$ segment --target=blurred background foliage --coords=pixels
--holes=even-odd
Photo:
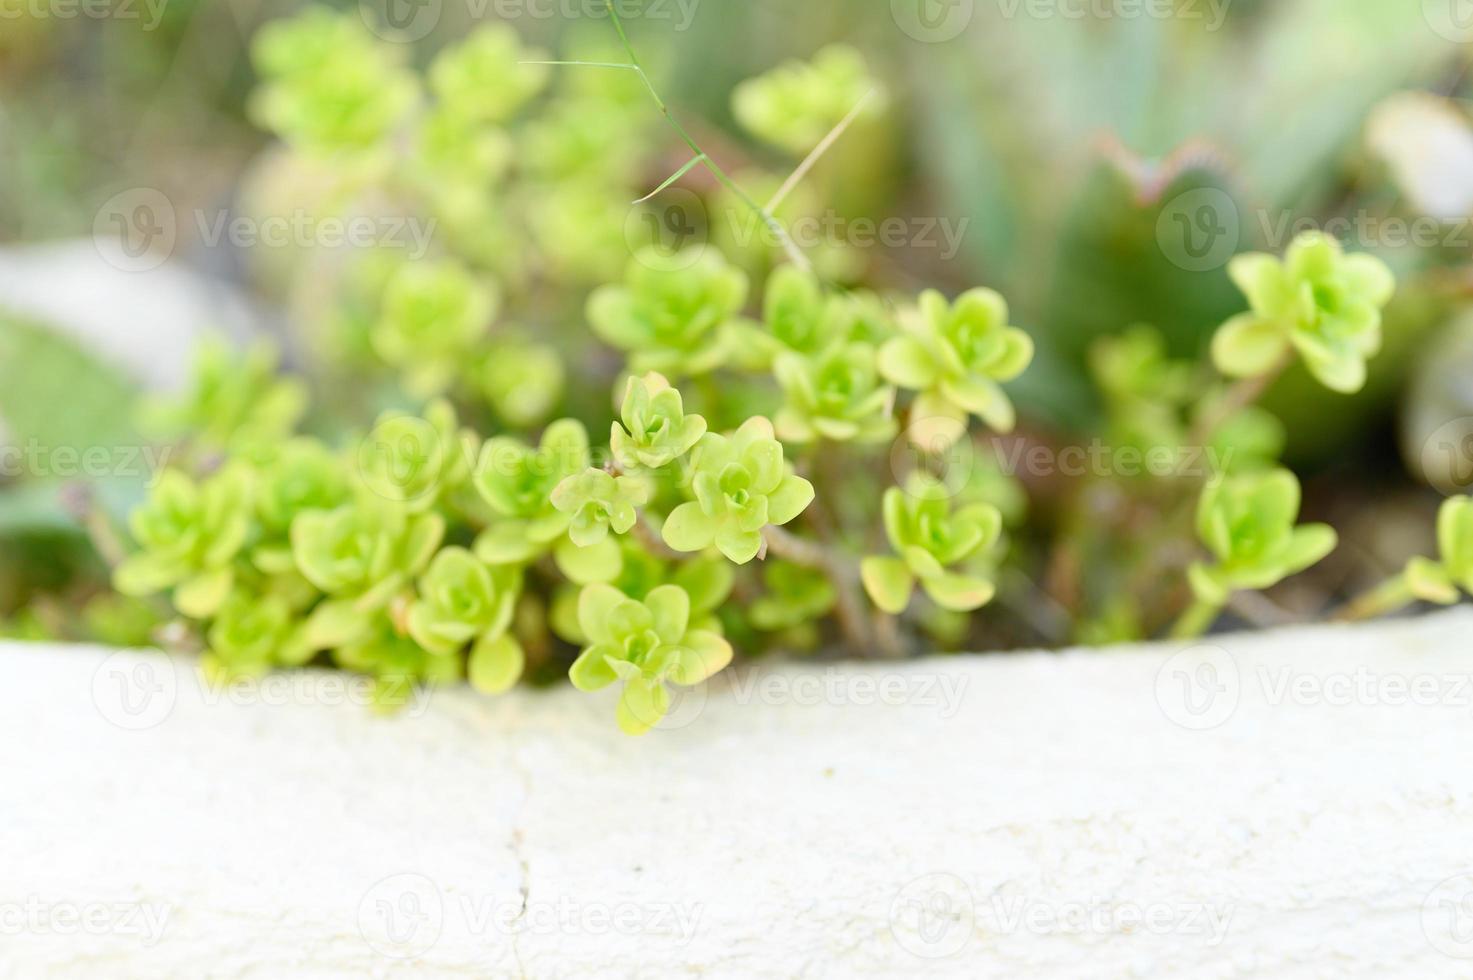
[[[1186,202],[1214,202],[1214,226],[1240,250],[1282,251],[1297,221],[1437,219],[1461,237],[1453,246],[1350,240],[1390,262],[1403,285],[1385,321],[1387,343],[1366,390],[1352,397],[1325,393],[1296,368],[1275,387],[1265,403],[1285,422],[1288,461],[1306,475],[1311,510],[1340,524],[1349,547],[1308,589],[1324,594],[1370,579],[1423,544],[1437,497],[1420,488],[1416,444],[1443,420],[1473,414],[1473,357],[1456,322],[1473,286],[1468,249],[1473,173],[1437,161],[1468,161],[1471,47],[1437,31],[1420,3],[1353,3],[1331,0],[1178,0],[1177,16],[1030,16],[1027,1],[976,0],[967,29],[941,44],[918,41],[899,26],[906,0],[670,0],[666,16],[628,19],[633,41],[659,68],[671,106],[726,169],[757,182],[781,180],[793,161],[744,137],[732,116],[730,93],[742,80],[841,40],[859,49],[887,90],[885,114],[855,127],[823,162],[792,205],[850,216],[940,218],[967,225],[955,256],[936,248],[875,248],[824,267],[837,279],[880,289],[995,287],[1039,344],[1039,361],[1014,387],[1027,439],[1076,442],[1106,428],[1088,363],[1094,342],[1140,322],[1159,327],[1174,357],[1201,357],[1212,331],[1243,306],[1220,261],[1205,269],[1179,252],[1199,215]],[[181,211],[248,206],[273,165],[269,138],[247,118],[254,77],[247,44],[262,24],[301,8],[278,0],[136,0],[136,18],[64,16],[35,0],[0,0],[0,241],[11,247],[90,235],[101,202],[125,187],[161,187]],[[30,323],[11,318],[0,326],[0,414],[12,439],[122,441],[133,382]],[[16,612],[36,590],[76,580],[70,566],[94,564],[84,531],[51,486],[12,486],[0,511],[0,612]],[[190,239],[198,230],[182,222],[176,258],[282,301],[281,270]],[[610,29],[604,17],[559,15],[587,4],[548,0],[554,15],[507,18],[527,42],[556,52]],[[1029,485],[1047,527],[1038,534],[1076,534],[1090,498],[1071,487]],[[466,36],[483,4],[445,0],[436,29],[409,49],[420,68],[445,44]],[[689,156],[667,130],[651,126],[643,186],[653,188]],[[1057,557],[1034,563],[1053,596],[1070,592]],[[59,377],[87,397],[58,403],[44,388]],[[687,179],[720,214],[719,189],[696,173]],[[101,618],[126,637],[129,617],[113,609]],[[1110,639],[1108,598],[1092,634]],[[288,359],[302,359],[306,344],[287,336]],[[296,174],[298,191],[311,194],[310,175]],[[99,491],[127,501],[127,486]],[[1091,10],[1066,1],[1051,10]]]

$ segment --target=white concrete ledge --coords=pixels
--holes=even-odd
[[[616,732],[610,699],[563,690],[487,699],[462,691],[439,694],[392,721],[342,703],[358,694],[338,676],[312,672],[229,697],[199,690],[191,665],[148,653],[0,646],[0,977],[788,977],[1454,977],[1473,973],[1473,618],[1467,609],[1412,622],[1219,638],[1192,653],[1169,647],[832,666],[792,663],[734,675],[678,708],[671,729],[634,741]]]

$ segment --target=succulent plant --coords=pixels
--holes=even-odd
[[[1001,296],[989,289],[973,289],[949,304],[939,292],[929,290],[921,294],[918,315],[903,324],[905,335],[887,341],[879,351],[880,372],[895,385],[920,392],[911,410],[912,420],[933,418],[963,420],[970,412],[1000,432],[1010,432],[1015,424],[1015,407],[999,385],[1020,375],[1032,360],[1034,349],[1031,339],[1022,330],[1008,325],[1008,306]]]
[[[634,372],[656,371],[672,377],[704,374],[722,365],[730,353],[726,330],[745,302],[748,286],[745,274],[727,264],[715,250],[696,248],[666,259],[653,249],[642,250],[628,266],[624,285],[600,287],[588,301],[588,318],[595,332],[605,341],[627,353]]]
[[[1248,377],[1265,374],[1297,350],[1311,373],[1328,388],[1340,392],[1356,392],[1364,386],[1367,374],[1366,361],[1381,349],[1381,312],[1396,290],[1394,276],[1382,261],[1364,252],[1347,255],[1334,237],[1316,232],[1301,235],[1290,245],[1283,260],[1261,252],[1238,256],[1228,265],[1231,277],[1248,299],[1252,310],[1226,322],[1213,339],[1212,356],[1220,370],[1233,377]]]
[[[152,489],[146,502],[133,512],[128,525],[141,550],[125,559],[114,572],[114,586],[125,595],[144,596],[173,588],[176,608],[191,618],[208,619],[221,607],[236,581],[234,561],[247,543],[252,527],[252,485],[249,471],[243,466],[230,466],[198,483],[176,470],[166,470]]]
[[[661,531],[666,545],[679,552],[695,552],[713,546],[737,565],[751,561],[762,548],[762,530],[769,525],[784,525],[800,515],[814,497],[813,484],[791,471],[769,420],[758,416],[746,422],[730,437],[708,432],[693,450],[693,473],[690,483],[695,499],[679,505],[668,516]]]
[[[475,553],[490,564],[524,563],[549,549],[569,528],[573,516],[557,509],[552,500],[553,491],[565,478],[586,470],[591,460],[587,434],[580,422],[564,419],[549,425],[536,449],[511,437],[494,437],[485,443],[473,479],[474,486],[497,520],[476,539]]]
[[[610,585],[586,585],[578,601],[578,621],[589,642],[569,670],[570,681],[580,690],[593,692],[621,680],[624,684],[616,715],[620,728],[631,736],[646,733],[663,719],[670,708],[666,681],[687,687],[701,683],[724,668],[731,661],[732,648],[718,632],[690,628],[691,597],[679,586],[668,584],[654,587],[641,601],[632,599]]]
[[[611,425],[610,448],[615,461],[624,469],[644,468],[653,470],[666,466],[688,453],[707,432],[707,421],[698,414],[685,414],[681,395],[662,375],[651,373],[641,377],[630,377],[620,412],[620,421]]]
[[[883,505],[885,532],[896,557],[874,556],[862,560],[861,575],[867,594],[881,610],[894,615],[906,609],[917,582],[936,604],[948,610],[969,611],[989,603],[996,591],[992,581],[967,569],[967,561],[983,556],[998,541],[1002,528],[1001,512],[988,503],[968,503],[953,509],[951,493],[943,482],[919,472],[909,478],[904,489],[893,487],[884,492]]]

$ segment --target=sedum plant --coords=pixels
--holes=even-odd
[[[1421,556],[1410,558],[1402,572],[1351,602],[1341,613],[1341,619],[1364,619],[1393,612],[1419,601],[1440,605],[1452,605],[1458,601],[1461,593],[1473,595],[1473,497],[1462,495],[1446,499],[1439,510],[1436,531],[1439,556],[1436,560]]]
[[[905,610],[917,583],[940,608],[965,613],[987,604],[996,592],[992,581],[968,567],[968,562],[983,557],[998,541],[1002,528],[1002,513],[990,503],[973,503],[954,508],[947,485],[927,475],[914,474],[903,489],[894,486],[885,492],[883,506],[885,534],[896,555],[866,557],[860,567],[865,589],[879,608],[893,615]]]
[[[1266,589],[1325,558],[1337,541],[1326,525],[1300,525],[1300,482],[1278,463],[1286,432],[1256,401],[1294,351],[1330,389],[1362,385],[1394,283],[1382,264],[1313,234],[1294,241],[1285,257],[1241,256],[1231,268],[1251,307],[1217,331],[1210,366],[1176,352],[1161,333],[1142,324],[1096,342],[1088,358],[1101,394],[1101,448],[1148,457],[1197,449],[1202,463],[1131,474],[1096,464],[1065,504],[1032,508],[1025,451],[1062,459],[1018,413],[1008,389],[1034,362],[1034,343],[995,290],[845,291],[832,284],[773,213],[792,186],[776,180],[764,208],[674,119],[609,6],[619,46],[583,46],[559,72],[504,28],[483,28],[433,57],[423,78],[351,17],[314,10],[267,28],[253,50],[262,81],[253,111],[289,148],[294,167],[330,157],[325,196],[350,209],[388,204],[439,224],[425,255],[377,247],[306,267],[292,297],[322,329],[326,363],[311,380],[353,413],[308,412],[306,379],[282,376],[273,352],[205,348],[189,388],[149,412],[184,447],[130,516],[132,548],[115,566],[114,586],[198,647],[216,681],[313,664],[367,674],[381,707],[402,707],[421,688],[465,680],[488,696],[565,675],[579,691],[604,691],[621,730],[642,735],[667,717],[674,688],[705,684],[741,655],[837,648],[858,655],[894,655],[991,641],[998,623],[1043,632],[1058,617],[1074,635],[1108,641],[1206,632],[1242,591]],[[796,155],[841,138],[846,124],[884,105],[855,52],[837,47],[741,86],[735,118],[758,138]],[[1381,613],[1415,597],[1444,603],[1473,588],[1473,503],[1459,497],[1442,508],[1439,560],[1419,559],[1355,611]],[[774,240],[763,256],[727,255],[660,197],[701,165],[723,206],[741,206]],[[645,126],[663,117],[695,156],[671,178]],[[1133,562],[1122,576],[1088,574],[1123,552]],[[1039,586],[1024,569],[1050,547]],[[1194,536],[1211,557],[1189,562]]]
[[[725,667],[732,658],[732,648],[718,632],[691,628],[691,597],[678,585],[662,584],[637,601],[610,585],[594,584],[584,587],[578,602],[578,621],[589,642],[570,669],[569,676],[576,688],[591,692],[622,681],[616,716],[620,728],[630,735],[644,734],[664,718],[670,706],[667,682],[685,686],[699,684]]]
[[[680,504],[669,514],[662,528],[663,541],[676,552],[696,552],[713,546],[735,564],[747,564],[763,549],[765,528],[786,524],[798,517],[813,499],[815,491],[810,481],[794,474],[767,418],[751,418],[730,436],[707,432],[691,451],[692,469],[688,491],[695,498]]]
[[[1216,559],[1211,564],[1198,562],[1189,569],[1189,579],[1195,602],[1178,623],[1175,632],[1178,636],[1195,636],[1207,628],[1235,590],[1264,589],[1320,561],[1337,546],[1335,530],[1324,524],[1296,525],[1302,501],[1299,480],[1288,470],[1274,469],[1263,472],[1222,478],[1203,490],[1196,517],[1198,535]]]
[[[1016,418],[1014,406],[999,384],[1017,378],[1032,361],[1034,346],[1026,332],[1008,325],[1008,306],[1001,296],[990,290],[977,288],[950,303],[940,293],[930,290],[921,293],[917,315],[904,324],[905,333],[886,342],[879,353],[882,374],[893,384],[920,392],[912,411],[920,419],[935,418],[962,421],[973,414],[999,432],[1012,431]]]
[[[1231,261],[1228,272],[1250,302],[1251,311],[1229,320],[1215,336],[1212,348],[1214,362],[1224,373],[1237,378],[1267,374],[1296,351],[1311,373],[1330,390],[1349,393],[1362,389],[1367,378],[1367,361],[1381,349],[1381,312],[1394,293],[1395,281],[1385,263],[1368,254],[1346,255],[1337,239],[1320,233],[1307,233],[1294,240],[1283,259],[1260,253],[1241,255]]]

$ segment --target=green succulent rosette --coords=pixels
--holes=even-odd
[[[128,521],[131,533],[140,550],[122,561],[114,571],[113,584],[124,595],[143,596],[173,589],[173,602],[182,614],[195,619],[209,619],[227,598],[236,580],[235,560],[245,547],[254,530],[251,474],[246,466],[228,466],[198,483],[177,470],[164,470],[145,502],[132,512]]]
[[[429,74],[430,87],[445,112],[478,122],[505,123],[545,87],[550,69],[549,65],[532,63],[547,60],[547,54],[539,49],[523,47],[516,32],[503,24],[478,27],[465,41],[441,51],[430,65]]]
[[[1262,252],[1236,256],[1229,265],[1229,274],[1248,299],[1252,311],[1232,318],[1220,328],[1213,340],[1212,353],[1216,367],[1231,378],[1264,375],[1296,350],[1311,373],[1329,389],[1344,393],[1357,392],[1367,379],[1367,360],[1379,352],[1382,344],[1382,311],[1395,292],[1395,279],[1383,261],[1364,253],[1347,255],[1336,238],[1313,231],[1296,238],[1282,260]]]
[[[685,414],[681,395],[663,376],[653,373],[629,379],[620,412],[620,420],[611,424],[610,448],[615,462],[625,471],[640,468],[655,470],[668,465],[691,451],[707,431],[707,421],[698,414]]]
[[[1208,484],[1200,500],[1196,520],[1198,535],[1216,559],[1215,564],[1194,563],[1188,571],[1193,592],[1201,602],[1221,606],[1235,590],[1264,589],[1319,562],[1338,545],[1335,531],[1325,524],[1296,525],[1302,501],[1299,480],[1289,470],[1275,469],[1225,477]]]
[[[556,509],[572,518],[567,532],[573,544],[581,548],[595,547],[605,542],[611,533],[626,534],[637,521],[637,509],[649,501],[649,486],[644,480],[629,476],[615,476],[602,469],[590,468],[581,473],[567,477],[554,488],[551,500]]]
[[[951,303],[933,289],[921,293],[918,315],[902,323],[905,333],[884,343],[879,352],[880,371],[894,385],[920,392],[912,408],[912,420],[942,419],[964,422],[969,412],[999,432],[1010,432],[1015,425],[1015,409],[1000,385],[1019,376],[1032,363],[1034,343],[1024,331],[1008,325],[1008,307],[1003,297],[990,289],[973,289]],[[913,424],[912,435],[918,435],[924,427]]]
[[[472,430],[460,426],[456,412],[448,401],[437,399],[426,406],[423,417],[399,413],[388,413],[381,418],[367,438],[360,444],[356,457],[358,481],[364,489],[383,500],[402,505],[414,514],[430,510],[467,485],[480,454],[480,440]]]
[[[833,44],[818,51],[810,62],[790,61],[769,72],[743,82],[733,93],[732,108],[739,123],[752,135],[799,157],[812,150],[868,97],[861,112],[872,117],[883,110],[884,98],[858,50],[847,45]]]
[[[382,144],[413,109],[420,95],[416,76],[400,66],[393,47],[379,43],[354,16],[311,10],[300,16],[266,25],[252,46],[253,61],[265,81],[250,103],[254,119],[298,147],[319,154],[361,153]]]
[[[473,357],[496,312],[498,303],[495,290],[455,260],[405,262],[390,278],[384,290],[379,318],[369,336],[375,352],[388,364],[405,372],[406,387],[412,392],[425,395],[442,393],[454,381]]]
[[[893,615],[905,610],[917,583],[938,606],[951,611],[970,611],[988,603],[996,592],[992,581],[967,566],[983,561],[1002,535],[1002,515],[995,505],[976,501],[953,508],[954,498],[944,483],[919,472],[908,479],[905,488],[890,487],[882,500],[885,531],[895,556],[871,556],[861,562],[861,579],[869,596],[878,608]]]
[[[314,611],[314,648],[323,649],[342,645],[344,632],[351,636],[364,614],[384,608],[424,570],[444,539],[445,520],[439,513],[413,513],[398,505],[361,494],[356,501],[331,510],[302,512],[293,522],[290,535],[294,560],[306,579],[333,600]]]
[[[406,629],[415,642],[434,655],[458,654],[471,644],[467,674],[473,686],[486,693],[497,694],[508,690],[520,678],[526,658],[520,644],[508,632],[522,584],[521,570],[513,566],[489,567],[464,548],[448,547],[438,553],[418,583],[418,597],[409,607]]]
[[[298,666],[310,658],[311,652],[301,640],[299,622],[287,601],[276,595],[257,595],[237,588],[222,603],[206,635],[207,649],[201,665],[208,680],[218,683],[226,683],[241,678],[259,677],[278,667]]]
[[[774,420],[777,433],[785,442],[808,443],[822,439],[838,442],[876,443],[893,439],[898,425],[893,416],[895,389],[882,383],[877,368],[875,348],[867,343],[857,342],[834,346],[810,357],[790,352],[779,356],[773,370],[783,390],[785,402]]]
[[[430,651],[401,631],[384,615],[369,619],[352,641],[333,650],[333,660],[342,668],[373,677],[372,703],[376,710],[390,714],[402,710],[411,703],[422,686],[451,683],[461,679],[464,672],[462,658],[456,653],[437,653]]]
[[[573,516],[559,510],[552,501],[553,492],[563,480],[589,468],[590,449],[586,431],[580,422],[564,418],[548,426],[536,448],[509,437],[496,437],[485,442],[472,483],[496,519],[475,541],[475,552],[482,560],[494,565],[527,562],[548,551],[568,531]]]
[[[1473,596],[1473,496],[1456,496],[1444,501],[1438,513],[1437,531],[1440,559],[1436,561],[1423,557],[1415,557],[1408,562],[1397,590],[1404,590],[1409,597],[1441,605],[1452,605],[1460,599],[1459,590]]]
[[[488,346],[486,354],[474,372],[473,381],[499,418],[513,427],[531,427],[543,422],[552,414],[566,387],[566,371],[559,351],[551,345],[534,343],[519,337],[499,337]]]
[[[241,353],[218,337],[210,337],[196,350],[187,387],[179,394],[149,398],[141,409],[143,428],[170,439],[187,439],[192,445],[208,452],[231,450],[247,451],[273,446],[292,432],[307,407],[307,391],[299,379],[279,376],[279,352],[272,346],[262,342]]]
[[[587,316],[596,334],[628,355],[631,368],[637,373],[656,371],[671,377],[705,374],[722,365],[730,354],[728,329],[746,301],[748,286],[746,274],[728,264],[713,248],[699,248],[694,256],[687,250],[667,259],[654,249],[643,249],[628,266],[624,285],[599,287],[589,298]]]
[[[696,499],[678,505],[663,522],[662,535],[666,544],[677,552],[695,552],[713,546],[735,564],[746,564],[762,550],[762,529],[769,525],[783,525],[798,517],[814,498],[814,488],[809,481],[793,473],[769,420],[758,416],[745,422],[731,437],[708,432],[693,450],[690,489]]]
[[[632,599],[611,585],[595,584],[584,587],[578,602],[578,622],[589,642],[570,669],[569,676],[576,689],[594,692],[621,680],[624,685],[615,716],[621,729],[632,736],[646,733],[668,713],[670,698],[667,682],[683,686],[698,685],[724,668],[732,658],[732,648],[718,632],[691,628],[691,604],[689,595],[677,585],[658,585],[641,600]]]

